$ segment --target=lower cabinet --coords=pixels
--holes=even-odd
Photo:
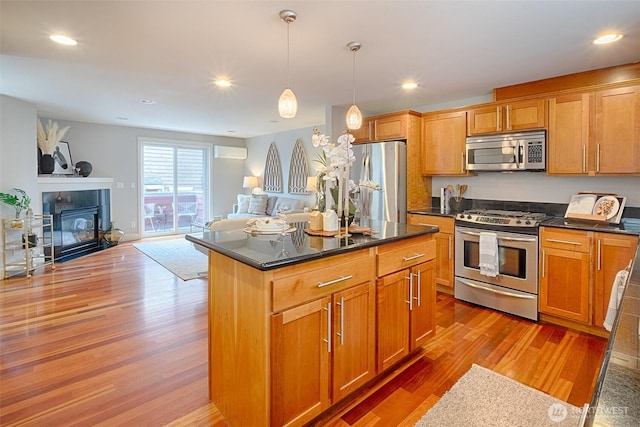
[[[539,312],[560,318],[597,328],[603,328],[603,322],[607,311],[613,283],[618,272],[627,267],[634,257],[638,243],[637,236],[546,227],[540,227],[540,273]]]
[[[408,224],[435,226],[439,227],[440,231],[434,235],[436,245],[435,268],[435,283],[444,287],[439,289],[449,293],[453,293],[454,281],[454,233],[455,221],[453,217],[449,217],[433,215],[413,214],[407,214],[407,220]]]
[[[390,367],[419,346],[425,343],[428,337],[434,332],[435,324],[435,305],[436,293],[434,275],[434,261],[428,261],[413,267],[387,275],[377,280],[378,324],[378,370],[382,371]]]
[[[591,322],[589,306],[590,296],[590,252],[591,240],[584,232],[569,230],[551,229],[542,231],[540,237],[540,251],[539,312],[549,314],[570,320],[587,324]]]
[[[635,255],[639,237],[622,235],[610,233],[601,233],[599,232],[595,234],[595,266],[594,264],[595,276],[594,313],[593,324],[598,327],[603,327],[603,323],[607,313],[609,300],[611,295],[612,285],[617,274],[621,270],[627,267]]]
[[[272,425],[279,425],[304,423],[318,415],[331,404],[361,386],[375,376],[375,282],[371,281],[272,316]]]

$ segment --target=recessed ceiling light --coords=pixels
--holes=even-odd
[[[613,33],[609,33],[611,34],[607,34],[600,36],[593,41],[594,44],[598,44],[598,45],[611,43],[619,40],[623,38],[623,34]]]
[[[77,41],[67,36],[61,35],[57,34],[59,35],[51,35],[50,38],[53,41],[57,43],[72,46],[77,45]]]
[[[402,84],[402,88],[408,90],[414,89],[418,87],[418,84],[414,82],[407,82]]]
[[[155,104],[156,102],[152,100],[148,99],[144,99],[140,100],[141,103],[149,105]]]
[[[220,78],[219,78],[214,81],[215,85],[219,86],[220,87],[229,87],[233,84],[228,79]]]

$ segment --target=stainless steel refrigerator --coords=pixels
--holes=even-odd
[[[356,159],[350,171],[350,177],[357,185],[360,179],[372,181],[380,186],[380,191],[371,191],[361,188],[358,196],[359,200],[358,204],[362,212],[357,212],[355,217],[361,216],[360,225],[367,226],[366,222],[368,218],[375,220],[406,223],[406,143],[402,141],[381,142],[353,145],[353,149]]]

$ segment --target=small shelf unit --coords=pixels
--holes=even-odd
[[[48,266],[55,270],[53,254],[54,254],[53,231],[53,215],[30,215],[25,218],[15,219],[2,219],[3,257],[4,279],[24,273],[28,279],[37,268]]]

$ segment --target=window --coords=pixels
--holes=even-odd
[[[180,234],[192,231],[192,223],[203,223],[208,216],[209,204],[209,193],[208,189],[210,148],[206,145],[146,139],[140,138],[140,166],[141,174],[140,221],[143,237],[162,234]]]

